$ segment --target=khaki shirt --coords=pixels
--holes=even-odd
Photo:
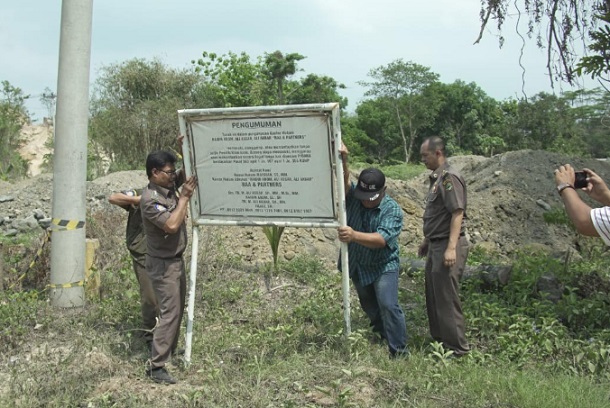
[[[146,235],[148,255],[157,258],[174,258],[181,257],[187,245],[187,231],[185,222],[181,225],[177,233],[173,234],[166,233],[163,228],[165,224],[178,204],[178,198],[174,190],[170,190],[150,182],[147,187],[143,190],[140,205],[144,230]]]
[[[431,173],[429,177],[430,185],[426,200],[426,204],[423,219],[423,228],[424,236],[428,239],[440,239],[449,237],[452,212],[459,209],[464,210],[464,219],[466,219],[467,195],[465,181],[461,175],[446,163]],[[464,222],[462,222],[461,233],[464,234]]]
[[[143,229],[141,213],[139,206],[127,205],[129,206],[122,206],[128,213],[128,218],[126,230],[126,241],[127,247],[134,257],[138,258],[144,256],[147,250],[147,246],[145,236]],[[134,189],[121,191],[125,195],[134,197],[141,196],[142,192],[142,189]]]

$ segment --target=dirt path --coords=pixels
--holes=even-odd
[[[52,134],[52,128],[46,125],[25,125],[21,131],[22,144],[19,150],[20,155],[27,161],[29,162],[28,175],[30,178],[38,175],[41,173],[45,155],[52,152],[52,149],[46,146]]]

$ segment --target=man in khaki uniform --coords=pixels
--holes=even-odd
[[[420,151],[423,163],[432,171],[423,220],[423,230],[425,238],[419,248],[418,256],[427,256],[425,271],[425,284],[426,304],[431,337],[453,351],[455,356],[462,356],[470,350],[465,337],[465,327],[459,295],[459,282],[464,270],[469,246],[464,230],[464,220],[466,216],[467,197],[464,179],[458,172],[450,167],[446,160],[444,143],[440,137],[435,136],[427,139],[422,143]]]
[[[183,254],[187,244],[186,222],[188,202],[196,187],[196,177],[192,176],[185,181],[178,196],[177,192],[175,164],[177,160],[173,153],[165,151],[158,151],[148,154],[146,168],[149,184],[143,191],[140,204],[144,229],[147,241],[146,270],[153,287],[159,307],[159,323],[154,332],[151,354],[151,366],[146,372],[155,382],[173,384],[177,381],[167,372],[165,365],[176,351],[185,303],[186,293],[186,277]]]
[[[122,208],[128,211],[128,218],[126,230],[126,243],[132,259],[133,267],[135,274],[139,284],[141,311],[144,333],[143,337],[150,349],[152,344],[153,336],[152,332],[156,324],[156,318],[158,315],[158,308],[156,298],[152,286],[145,269],[145,260],[147,249],[146,238],[143,229],[142,218],[139,204],[140,204],[142,189],[133,189],[114,193],[109,196],[109,202]]]

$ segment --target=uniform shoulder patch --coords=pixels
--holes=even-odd
[[[158,203],[157,202],[154,206],[154,207],[157,211],[162,212],[167,211],[167,207],[164,206]]]
[[[452,182],[450,177],[443,179],[443,186],[447,191],[451,191],[453,187]]]

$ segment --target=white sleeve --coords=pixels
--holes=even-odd
[[[610,246],[610,207],[606,206],[606,207],[592,209],[590,214],[592,222],[596,230],[607,246]]]

